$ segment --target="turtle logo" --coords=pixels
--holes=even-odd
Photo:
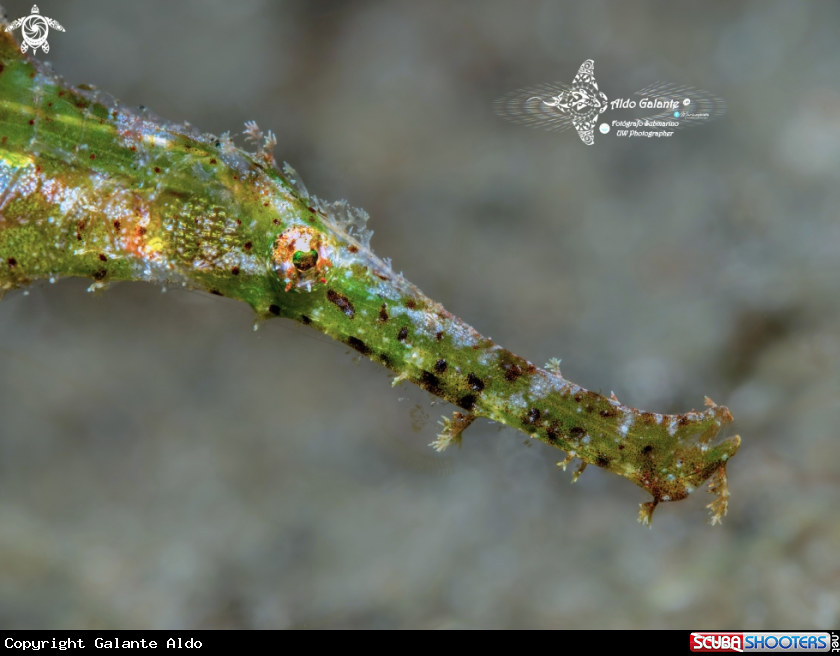
[[[55,20],[41,15],[37,5],[33,5],[30,15],[17,19],[8,26],[5,31],[10,32],[20,27],[22,31],[22,37],[21,52],[26,53],[31,46],[34,55],[38,48],[42,48],[44,53],[49,53],[49,45],[47,41],[47,37],[50,27],[63,32],[66,30]]]

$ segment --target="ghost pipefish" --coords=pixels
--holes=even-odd
[[[432,446],[439,450],[460,439],[463,431],[479,416],[499,422],[566,452],[563,468],[575,457],[580,463],[573,480],[591,463],[633,481],[653,496],[640,507],[639,520],[649,524],[657,503],[682,499],[708,480],[715,498],[710,505],[713,525],[727,512],[726,463],[741,444],[737,436],[718,441],[719,430],[733,419],[727,409],[708,401],[706,410],[671,416],[640,411],[566,381],[554,362],[542,369],[495,344],[424,295],[371,251],[365,213],[342,202],[329,204],[309,194],[291,167],[277,168],[272,154],[276,139],[247,123],[246,137],[258,143],[253,154],[235,147],[227,134],[217,137],[128,108],[92,87],[71,87],[44,65],[22,52],[10,33],[0,34],[0,294],[43,278],[91,277],[94,290],[116,281],[137,280],[179,285],[245,301],[261,319],[285,317],[319,330],[396,373],[395,382],[409,381],[458,407]]]

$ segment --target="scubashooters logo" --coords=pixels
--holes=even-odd
[[[785,652],[803,653],[814,652],[819,653],[832,651],[832,636],[827,632],[692,632],[690,638],[690,651],[695,652]]]
[[[599,124],[598,130],[606,136],[614,127],[616,137],[671,137],[676,130],[703,124],[725,113],[726,105],[722,99],[701,89],[664,83],[657,83],[634,93],[638,100],[631,97],[610,99],[599,88],[594,75],[594,60],[588,58],[580,67],[571,85],[560,83],[543,84],[518,90],[507,94],[494,102],[494,109],[497,115],[518,124],[553,131],[563,131],[573,126],[585,145],[593,145],[596,120],[608,110],[655,110],[654,114],[639,118],[617,119]],[[657,128],[649,130],[635,128]]]

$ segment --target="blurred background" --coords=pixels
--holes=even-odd
[[[462,448],[437,454],[427,446],[452,408],[409,386],[391,388],[388,372],[307,328],[277,319],[254,331],[251,309],[224,298],[133,283],[88,295],[87,281],[67,280],[7,296],[0,305],[0,625],[4,628],[409,628],[541,628],[830,629],[840,624],[840,4],[820,2],[437,2],[216,1],[126,2],[43,0],[39,10],[63,24],[67,33],[51,32],[49,60],[71,84],[92,83],[124,101],[214,133],[239,133],[248,119],[278,134],[277,158],[296,167],[311,193],[369,210],[375,250],[431,297],[502,345],[538,364],[561,357],[564,377],[645,410],[671,413],[703,408],[703,394],[730,408],[744,445],[729,466],[731,505],[722,528],[706,525],[708,494],[658,508],[652,531],[635,521],[646,493],[625,480],[591,467],[575,486],[554,464],[565,454],[481,419],[467,432]],[[512,89],[557,80],[569,83],[588,57],[608,98],[624,97],[658,80],[704,88],[728,101],[726,117],[667,139],[623,139],[598,134],[589,148],[572,132],[546,134],[495,117],[491,101]],[[31,1],[3,1],[10,19],[30,13]]]

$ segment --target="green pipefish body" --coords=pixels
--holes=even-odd
[[[556,367],[540,368],[495,344],[423,294],[371,251],[365,213],[341,203],[329,204],[309,195],[290,166],[279,170],[273,159],[274,138],[248,123],[247,135],[258,143],[254,154],[236,148],[227,134],[217,137],[131,109],[89,87],[72,88],[37,60],[22,53],[10,34],[0,31],[0,293],[40,280],[76,276],[92,278],[92,290],[120,280],[142,280],[203,290],[249,303],[260,318],[284,317],[314,327],[397,373],[396,381],[410,381],[459,407],[434,445],[438,450],[457,440],[475,418],[486,416],[567,452],[564,466],[573,458],[592,464],[630,479],[651,494],[653,500],[642,505],[640,519],[648,524],[657,503],[682,499],[709,479],[716,498],[710,505],[713,524],[725,514],[728,496],[725,467],[741,442],[737,436],[718,442],[720,429],[732,420],[729,411],[708,401],[705,411],[670,416],[640,411],[566,381]]]

